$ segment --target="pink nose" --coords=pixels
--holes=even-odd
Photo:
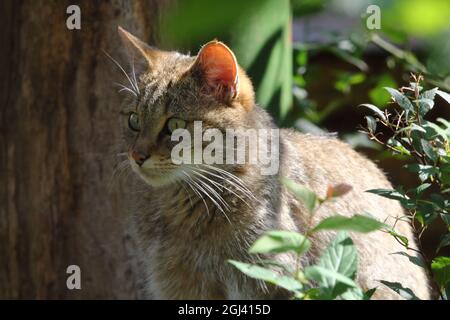
[[[131,155],[132,157],[139,166],[143,166],[142,165],[149,156],[144,154],[144,153],[139,151],[133,150],[131,153]]]

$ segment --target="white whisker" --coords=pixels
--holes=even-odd
[[[119,63],[111,56],[104,50],[103,49],[104,54],[113,61],[116,65],[122,72],[126,77],[132,87],[134,92],[136,95],[137,96],[139,92],[139,89],[136,87],[135,86],[131,79],[127,73]]]
[[[134,64],[134,57],[131,64],[132,68],[132,75],[134,80],[135,86],[137,90],[137,93],[140,94],[140,92],[136,77],[135,69]]]
[[[190,176],[184,171],[182,171],[183,175],[188,179],[186,180],[184,180],[193,191],[195,193],[196,193],[203,202],[206,208],[208,216],[209,216],[209,208],[204,198],[200,192],[197,189],[194,185],[192,185],[190,181],[192,180]]]
[[[208,178],[202,174],[194,170],[193,171],[194,173],[199,175],[203,177],[205,179],[209,181],[215,185],[219,188],[223,188],[227,190],[233,194],[246,204],[249,207],[251,207],[249,203],[237,193],[233,190],[213,180]],[[205,170],[201,170],[208,174],[210,174],[217,177],[217,176]],[[223,181],[225,184],[224,178],[222,177],[220,177]],[[248,198],[248,194],[244,193],[244,196],[245,194]],[[231,184],[232,186],[234,185],[232,184]]]
[[[231,225],[231,221],[227,215],[224,209],[218,202],[220,202],[225,208],[225,209],[229,211],[231,209],[224,199],[218,194],[216,190],[202,180],[199,179],[194,177],[190,177],[196,181],[199,188],[203,189],[205,193],[211,200],[216,206],[224,215]],[[209,193],[203,188],[209,189],[210,193]],[[216,199],[213,199],[213,195],[214,197]]]

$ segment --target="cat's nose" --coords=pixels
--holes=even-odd
[[[143,166],[142,165],[149,157],[149,155],[144,153],[140,151],[133,150],[131,153],[131,155],[132,157],[139,166]]]

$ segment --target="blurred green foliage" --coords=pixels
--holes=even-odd
[[[328,1],[313,1],[315,10],[310,10],[311,4],[307,3],[304,11],[298,10],[301,15],[314,15],[319,10],[326,9],[335,14],[352,18],[356,23],[342,24],[342,29],[323,33],[321,42],[300,41],[294,44],[294,103],[289,115],[283,122],[284,125],[293,126],[302,131],[314,133],[327,132],[325,126],[345,109],[358,117],[356,109],[348,110],[356,105],[359,99],[367,97],[372,103],[384,108],[391,98],[383,87],[397,87],[399,82],[408,78],[411,71],[423,74],[430,85],[438,86],[448,91],[450,90],[450,26],[450,1],[402,1],[330,0]],[[379,5],[381,14],[381,30],[370,30],[366,29],[367,7],[372,4]],[[341,132],[341,137],[355,147],[379,148],[359,133],[354,132]],[[325,57],[334,61],[323,67],[319,61],[324,62]],[[373,62],[384,60],[382,65]],[[297,6],[302,6],[302,1],[298,1]],[[324,73],[327,81],[323,81]]]
[[[252,0],[242,1],[238,0],[220,1],[198,0],[177,1],[167,11],[162,20],[162,38],[165,46],[183,50],[197,52],[201,45],[215,38],[224,41],[234,52],[240,65],[249,73],[255,87],[257,102],[268,109],[278,119],[284,118],[292,104],[292,46],[290,37],[291,23],[291,9],[289,0]]]
[[[450,2],[447,0],[431,0],[427,1],[419,0],[398,0],[396,1],[373,1],[374,4],[380,3],[380,6],[386,10],[383,10],[382,29],[390,30],[404,33],[410,36],[421,37],[428,37],[436,35],[449,27],[450,15]]]
[[[366,90],[371,102],[380,106],[385,105],[389,98],[383,87],[387,86],[396,87],[399,72],[407,75],[410,71],[425,74],[428,81],[446,90],[450,88],[450,27],[450,1],[444,0],[400,0],[396,1],[376,0],[257,0],[238,1],[185,0],[173,2],[162,17],[161,38],[164,47],[196,53],[201,45],[215,38],[225,41],[235,53],[241,66],[246,69],[254,84],[258,104],[267,109],[282,126],[296,126],[302,131],[305,127],[322,132],[321,128],[326,121],[342,108],[349,106],[355,88]],[[323,35],[329,40],[319,43],[300,42],[292,44],[291,37],[292,16],[300,20],[304,17],[312,17],[328,9],[354,19],[357,23]],[[325,54],[334,56],[345,63],[325,72],[333,74],[333,83],[324,90],[330,98],[326,103],[310,94],[310,85],[324,71],[318,66],[310,65],[311,58]],[[365,28],[366,10],[371,3],[381,7],[381,30],[370,31]],[[386,57],[384,71],[375,73],[366,60],[368,50],[379,47]],[[352,136],[348,141],[358,141],[367,146],[371,145],[362,137],[356,138]],[[410,48],[416,42],[420,43],[419,59],[416,52],[412,52]]]

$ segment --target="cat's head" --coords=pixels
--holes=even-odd
[[[171,158],[171,151],[178,142],[171,140],[171,133],[178,128],[184,128],[193,133],[194,121],[202,121],[203,129],[216,128],[224,132],[226,128],[241,128],[247,126],[248,116],[254,105],[254,93],[250,80],[239,66],[233,53],[226,45],[221,42],[214,40],[204,45],[195,57],[173,52],[162,51],[149,46],[119,26],[119,32],[131,63],[133,72],[129,77],[129,87],[124,89],[133,97],[127,104],[123,111],[124,117],[126,150],[132,169],[151,186],[163,186],[183,178],[188,169],[184,164],[178,165],[174,164]]]

